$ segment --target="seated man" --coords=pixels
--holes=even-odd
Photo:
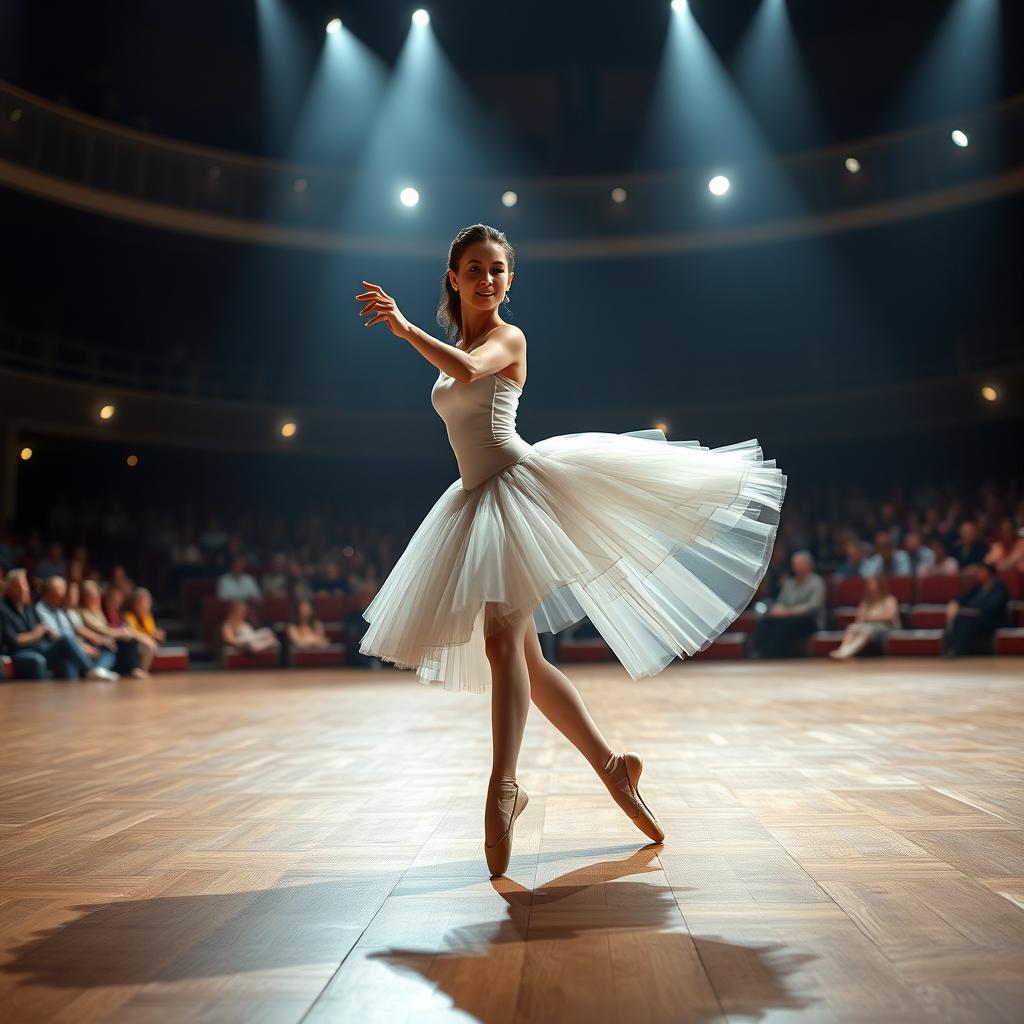
[[[79,636],[64,606],[67,593],[67,582],[60,576],[51,576],[45,580],[43,596],[37,603],[35,607],[39,620],[57,634],[58,638],[68,640],[68,655],[60,664],[50,666],[58,677],[76,679],[84,673],[89,678],[115,680],[121,677],[111,670],[116,658],[114,650],[93,645]]]
[[[985,653],[990,652],[993,632],[1007,623],[1008,591],[991,564],[980,562],[970,566],[966,571],[975,583],[960,602],[951,600],[947,607],[947,622],[944,640],[944,653],[948,657]]]
[[[757,623],[754,641],[755,652],[762,657],[785,657],[790,641],[810,634],[825,627],[826,600],[826,588],[824,580],[814,570],[814,559],[807,550],[793,553],[791,564],[793,573],[782,586],[777,600]]]
[[[246,571],[246,559],[242,556],[237,556],[232,561],[230,571],[219,578],[217,585],[217,597],[223,601],[238,601],[259,600],[262,595],[255,577]]]
[[[894,548],[889,530],[878,530],[875,535],[875,552],[860,565],[860,574],[865,577],[871,577],[880,575],[891,576],[895,575],[903,576],[912,574],[912,564],[906,551]]]
[[[90,678],[114,678],[111,674],[92,663],[76,640],[60,635],[57,629],[41,621],[31,601],[31,591],[25,570],[16,568],[7,575],[3,598],[0,602],[0,648],[11,657],[16,679],[49,679],[51,671],[59,675],[63,674],[70,661],[78,672],[83,672]]]

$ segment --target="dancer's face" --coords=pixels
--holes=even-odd
[[[483,312],[498,308],[515,275],[508,269],[506,252],[501,244],[491,241],[482,241],[470,245],[463,253],[457,273],[449,269],[449,279],[458,291],[463,307],[471,306]]]

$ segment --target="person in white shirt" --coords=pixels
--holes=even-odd
[[[232,561],[230,571],[218,578],[217,597],[224,601],[246,601],[260,599],[262,595],[259,585],[254,577],[246,571],[246,558],[239,556]]]

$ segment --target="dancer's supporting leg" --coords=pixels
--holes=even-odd
[[[532,616],[525,633],[524,646],[532,699],[544,715],[582,754],[599,774],[612,756],[612,750],[589,713],[578,690],[568,677],[544,658]]]
[[[503,629],[485,637],[485,648],[491,671],[492,768],[485,807],[485,839],[491,845],[507,830],[514,800],[517,764],[530,703],[530,679],[524,652],[524,633],[532,621],[531,615],[521,615],[509,620]]]

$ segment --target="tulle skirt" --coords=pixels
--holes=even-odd
[[[587,616],[633,679],[655,675],[675,659],[692,655],[709,646],[748,605],[767,569],[778,527],[787,478],[771,461],[764,461],[757,439],[709,450],[695,441],[669,441],[659,429],[623,433],[591,432],[555,436],[534,443],[526,456],[467,491],[456,479],[432,507],[362,616],[369,622],[359,651],[416,672],[421,683],[442,683],[445,689],[484,692],[491,683],[484,639],[516,616],[531,612],[538,631],[557,632]]]

